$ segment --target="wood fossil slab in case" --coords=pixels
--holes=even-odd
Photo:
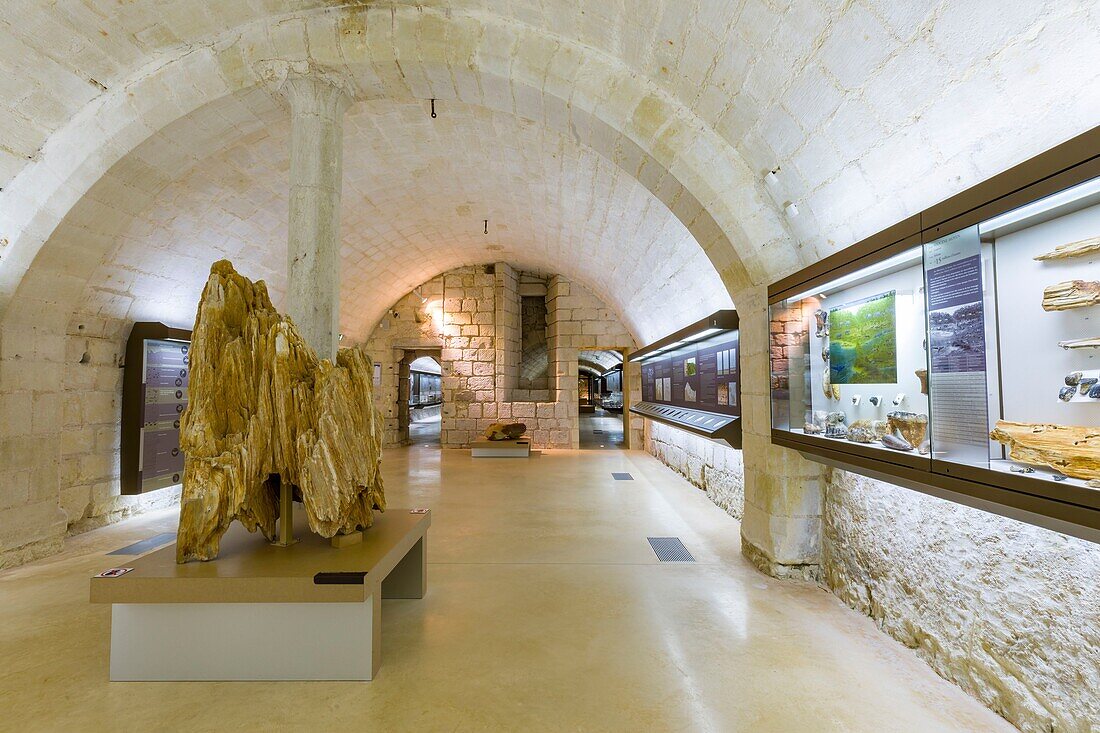
[[[374,406],[372,364],[359,349],[340,349],[335,364],[318,358],[289,319],[275,311],[263,281],[252,282],[235,271],[230,261],[215,262],[201,297],[191,343],[189,404],[181,420],[180,445],[186,455],[176,561],[209,560],[217,557],[221,538],[235,519],[252,532],[258,529],[270,540],[275,538],[281,483],[289,483],[296,499],[304,503],[310,529],[325,538],[372,526],[374,509],[383,510],[385,502],[380,468],[382,420]]]
[[[1072,309],[1094,305],[1100,302],[1100,281],[1072,280],[1049,286],[1044,289],[1042,308],[1047,311],[1055,311]]]
[[[1026,464],[1048,467],[1070,477],[1087,480],[1100,478],[1100,427],[1065,426],[1039,423],[1023,423],[999,420],[990,434],[991,438],[1006,445],[1010,459]]]
[[[1071,258],[1083,256],[1094,253],[1100,253],[1100,236],[1097,236],[1073,242],[1060,245],[1051,251],[1034,257],[1035,260],[1040,261]]]
[[[1057,344],[1064,349],[1075,349],[1096,348],[1100,348],[1100,337],[1094,337],[1092,338],[1087,338],[1061,341]]]

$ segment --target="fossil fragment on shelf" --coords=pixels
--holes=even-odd
[[[1066,386],[1059,389],[1059,399],[1064,402],[1070,402],[1077,390],[1076,386]]]
[[[918,369],[914,372],[920,383],[920,390],[921,394],[928,395],[928,370],[921,368],[923,369]]]
[[[1100,236],[1096,236],[1085,239],[1065,244],[1059,245],[1052,251],[1034,257],[1035,260],[1040,261],[1071,258],[1078,257],[1100,252]]]
[[[1085,307],[1100,303],[1100,281],[1071,280],[1045,287],[1044,292],[1042,306],[1045,311],[1057,311]]]
[[[831,387],[831,393],[832,399],[837,400],[841,399],[841,393],[840,386],[834,383]]]
[[[816,324],[816,336],[820,338],[828,335],[828,312],[822,309],[817,309],[814,313]]]
[[[1023,423],[999,420],[990,435],[991,439],[1007,445],[1009,458],[1020,463],[1051,468],[1067,476],[1080,479],[1100,479],[1100,428],[1036,423]]]
[[[1087,338],[1061,341],[1057,344],[1064,349],[1075,349],[1100,348],[1100,337]]]
[[[888,448],[900,451],[912,451],[913,447],[906,439],[895,433],[888,433],[881,438],[881,443]]]
[[[383,422],[373,404],[373,372],[371,363],[359,349],[340,349],[335,364],[319,359],[292,322],[274,309],[263,281],[252,282],[236,272],[229,261],[215,262],[200,300],[191,344],[189,404],[181,419],[180,444],[186,455],[180,514],[176,561],[211,560],[218,556],[220,540],[234,519],[274,540],[279,509],[279,486],[289,483],[296,499],[304,503],[310,529],[325,538],[371,527],[374,509],[383,510],[385,502],[380,468]]]

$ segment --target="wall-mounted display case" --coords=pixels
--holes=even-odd
[[[185,457],[179,447],[180,418],[188,402],[190,330],[173,328],[158,322],[135,322],[127,341],[123,385],[120,456],[120,485],[122,495],[133,495],[181,484]]]
[[[737,311],[723,310],[633,353],[628,359],[641,365],[641,401],[630,406],[631,412],[737,447],[741,447],[740,350]]]
[[[1007,193],[982,203],[970,191],[960,195],[955,215],[938,222],[937,213],[952,211],[948,201],[769,288],[772,440],[840,466],[1100,541],[1100,158],[1090,155],[1100,150],[1076,140],[1067,145],[1087,153],[1076,165],[1066,165],[1066,150],[1054,151],[1021,166],[1036,177],[1022,180],[1020,170],[1009,171],[993,188]]]

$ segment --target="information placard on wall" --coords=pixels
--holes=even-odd
[[[184,458],[179,445],[180,420],[188,401],[190,331],[170,328],[160,323],[139,322],[135,324],[128,340],[124,376],[120,481],[123,494],[137,494],[180,484],[183,476]]]
[[[642,401],[701,410],[740,417],[739,382],[739,341],[737,332],[732,332],[678,350],[667,355],[651,358],[642,363]]]

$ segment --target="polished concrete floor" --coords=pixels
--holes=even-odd
[[[579,448],[589,450],[615,450],[624,448],[623,429],[623,418],[621,414],[615,414],[597,406],[594,413],[583,413],[579,415]]]
[[[429,539],[429,592],[425,599],[383,603],[383,659],[380,675],[370,683],[108,683],[109,609],[88,604],[88,577],[120,561],[103,553],[175,527],[171,511],[141,518],[73,538],[62,555],[0,574],[0,731],[486,731],[999,731],[1011,728],[829,594],[809,585],[776,582],[752,570],[739,552],[739,525],[668,469],[639,451],[548,451],[527,459],[471,459],[466,451],[416,447],[386,451],[384,463],[390,507],[428,506],[434,510]],[[646,536],[679,536],[698,561],[693,564],[658,564]],[[611,472],[629,472],[634,480],[612,480]]]

